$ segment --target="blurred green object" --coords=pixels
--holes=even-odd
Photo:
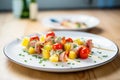
[[[29,18],[29,3],[28,5],[27,0],[22,0],[22,4],[23,4],[22,8],[22,12],[20,17],[23,18]]]
[[[36,4],[36,0],[31,0],[31,2],[35,2]]]
[[[15,17],[22,18],[29,18],[30,14],[29,12],[29,8],[30,0],[13,0],[13,13]]]

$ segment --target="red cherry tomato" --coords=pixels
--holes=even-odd
[[[56,50],[63,49],[63,48],[62,44],[58,43],[54,44],[52,48],[54,49],[52,50]]]
[[[52,31],[53,32],[48,32],[46,35],[46,37],[50,37],[48,36],[54,37],[55,35],[56,34]]]
[[[67,37],[66,42],[73,42],[72,38],[68,38]]]
[[[90,52],[89,48],[85,47],[81,47],[79,51],[79,57],[82,59],[84,59],[88,58]]]
[[[30,41],[37,40],[39,41],[39,37],[36,35],[31,37],[30,36]]]

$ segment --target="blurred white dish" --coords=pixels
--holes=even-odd
[[[93,16],[83,15],[79,15],[73,14],[75,15],[57,15],[49,17],[47,17],[43,18],[42,22],[45,26],[55,30],[87,30],[92,28],[97,27],[100,22],[99,19]],[[87,24],[86,25],[86,27],[84,28],[71,27],[71,28],[66,27],[62,26],[59,24],[53,24],[55,23],[50,20],[52,19],[56,20],[60,22],[64,20],[69,20],[73,22],[78,22]]]

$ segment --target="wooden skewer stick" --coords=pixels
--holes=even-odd
[[[99,60],[103,60],[97,56],[89,54],[89,56],[94,57],[92,58]]]
[[[72,62],[76,64],[81,65],[80,63],[74,60],[68,58],[66,59],[70,62]]]
[[[93,48],[95,48],[108,51],[115,51],[113,50],[112,50],[104,48],[93,46]]]
[[[74,60],[68,58],[66,59],[70,62],[72,62],[76,64],[81,65],[80,63]],[[102,58],[100,58],[97,56],[89,54],[89,56],[93,57],[94,59],[99,60],[100,60],[101,62]]]

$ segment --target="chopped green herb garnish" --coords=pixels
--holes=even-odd
[[[103,52],[97,51],[97,53],[101,54]]]
[[[58,64],[55,65],[58,66]]]
[[[60,54],[64,51],[62,50],[58,50],[57,49],[56,54]]]
[[[53,39],[52,41],[53,45],[55,42]]]
[[[93,62],[96,63],[96,61]]]
[[[42,62],[48,60],[46,59],[40,59],[39,63],[41,64]]]
[[[92,57],[90,54],[89,57]]]
[[[72,63],[72,65],[75,65],[75,63]]]
[[[108,57],[108,55],[104,55],[101,57]]]
[[[31,55],[36,58],[37,58],[37,55]]]
[[[98,56],[98,58],[102,60],[102,58]]]
[[[43,59],[43,61],[47,61],[47,59]]]
[[[24,57],[25,55],[20,53],[19,56],[20,56]]]
[[[21,55],[23,57],[26,55]]]
[[[45,66],[45,64],[42,65]]]
[[[70,62],[66,64],[72,64]]]
[[[73,45],[73,48],[76,48],[77,46],[78,45]]]
[[[82,27],[81,26],[81,24],[80,23],[76,23],[78,28]]]
[[[95,53],[93,51],[90,53]]]
[[[27,62],[27,60],[24,60],[24,62]]]
[[[29,52],[25,49],[23,49],[23,52]]]
[[[64,67],[64,65],[61,66]]]
[[[79,62],[81,61],[76,61]]]
[[[41,64],[43,61],[44,60],[40,60],[39,63]]]
[[[40,59],[43,58],[39,56],[38,58]]]
[[[32,58],[29,59],[32,60]]]
[[[19,54],[20,57],[22,54]]]

